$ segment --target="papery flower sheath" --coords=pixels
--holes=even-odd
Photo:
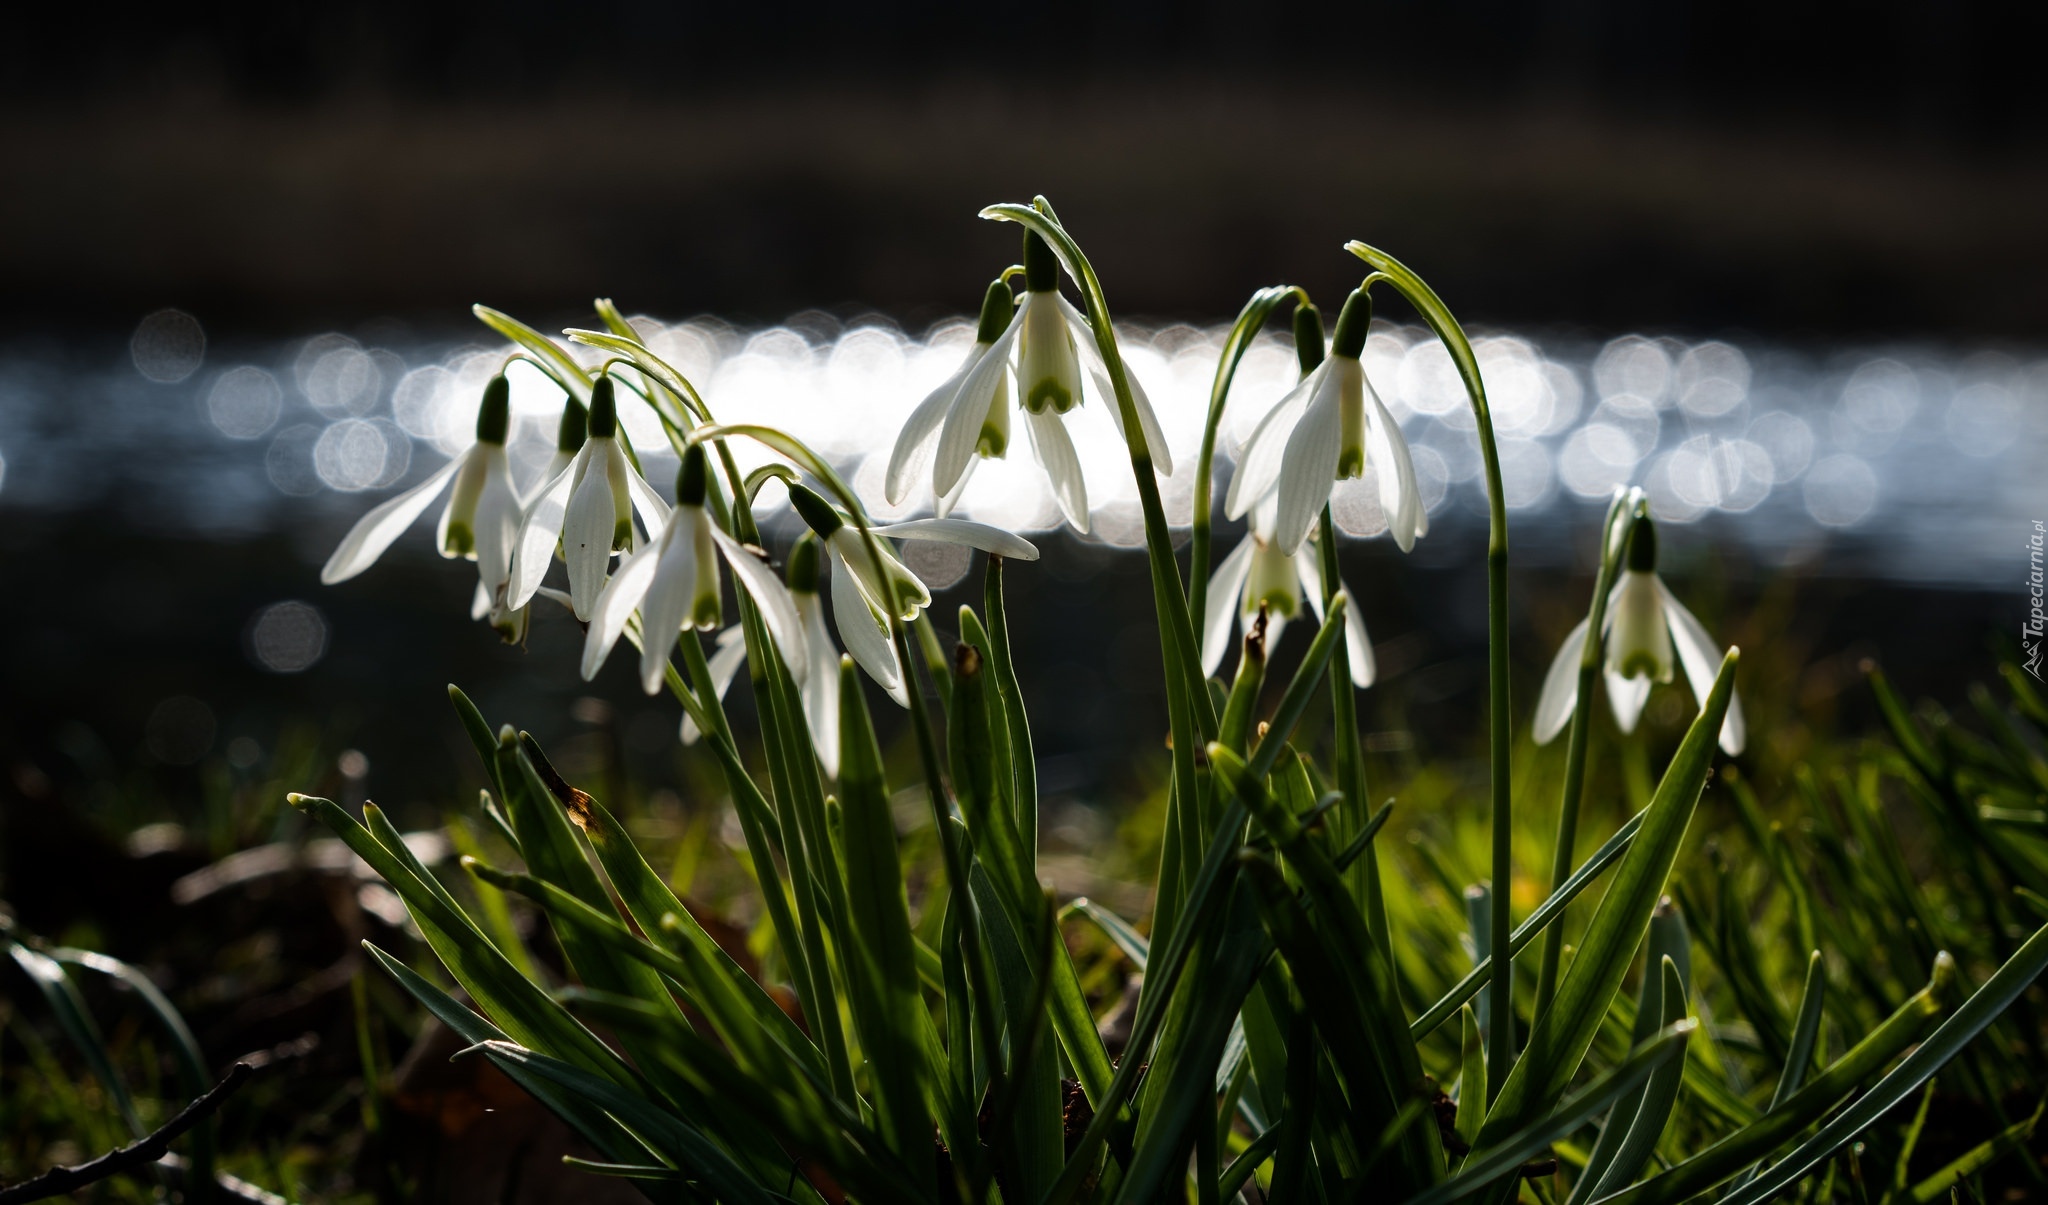
[[[1225,505],[1226,516],[1239,519],[1270,492],[1278,498],[1272,543],[1290,554],[1300,546],[1328,500],[1335,481],[1361,477],[1369,460],[1376,472],[1379,497],[1392,537],[1405,553],[1427,532],[1428,522],[1405,437],[1366,376],[1360,360],[1371,318],[1370,299],[1362,289],[1348,296],[1338,320],[1329,356],[1261,419],[1242,450]]]
[[[1656,572],[1656,535],[1648,513],[1638,513],[1628,527],[1624,573],[1609,593],[1603,627],[1604,652],[1603,681],[1617,725],[1625,733],[1633,732],[1653,685],[1674,679],[1674,654],[1697,700],[1707,699],[1724,655],[1700,622],[1675,598]],[[1544,679],[1532,728],[1538,743],[1547,743],[1559,734],[1578,705],[1579,669],[1589,629],[1589,620],[1581,620],[1564,640]],[[1732,696],[1719,735],[1720,746],[1731,756],[1740,754],[1746,742],[1746,727],[1738,698]]]
[[[1064,418],[1083,403],[1083,368],[1121,434],[1124,423],[1090,321],[1058,293],[1058,261],[1039,235],[1027,233],[1024,243],[1025,294],[1012,307],[1005,283],[996,281],[985,296],[976,344],[958,371],[919,405],[898,437],[884,491],[893,505],[906,498],[927,454],[931,457],[934,508],[944,518],[978,459],[1005,457],[1011,444],[1012,402],[1021,414],[1031,452],[1042,467],[1062,514],[1077,531],[1088,531],[1089,509],[1080,461]],[[1127,372],[1134,407],[1157,473],[1172,476],[1172,456],[1149,400],[1134,376]]]
[[[603,589],[613,552],[636,552],[641,544],[632,518],[636,509],[649,531],[660,530],[669,517],[668,507],[633,467],[620,443],[613,385],[608,376],[601,376],[592,387],[585,441],[566,466],[542,486],[529,504],[515,543],[506,591],[508,607],[524,607],[544,578],[558,540],[568,565],[569,589],[578,619],[589,621],[598,593]]]
[[[1202,656],[1204,674],[1215,675],[1229,646],[1234,614],[1243,630],[1249,632],[1262,606],[1267,613],[1266,650],[1275,648],[1289,620],[1301,617],[1304,601],[1319,622],[1324,616],[1324,593],[1318,547],[1313,537],[1292,553],[1281,551],[1269,536],[1275,504],[1271,497],[1254,509],[1252,525],[1236,548],[1219,564],[1209,582],[1203,619]],[[1372,649],[1356,599],[1340,579],[1337,593],[1347,599],[1344,620],[1349,674],[1355,686],[1370,687],[1376,672]]]
[[[818,537],[828,561],[834,625],[850,656],[901,705],[908,706],[908,685],[889,633],[889,616],[910,622],[932,602],[928,588],[898,557],[886,538],[878,542],[879,559],[872,556],[860,532],[822,497],[804,485],[790,484],[790,503]],[[962,545],[1013,560],[1037,560],[1039,551],[1027,540],[999,528],[959,519],[933,518],[873,527],[872,535],[894,539],[923,540]]]
[[[701,445],[691,445],[679,470],[677,504],[654,539],[627,558],[604,586],[592,605],[581,667],[584,679],[593,679],[637,608],[641,616],[640,682],[650,696],[660,689],[669,654],[679,631],[716,629],[721,619],[719,557],[732,567],[737,583],[754,599],[771,636],[786,658],[803,647],[802,626],[789,592],[763,559],[716,527],[704,507],[707,488],[706,458]],[[792,673],[801,673],[801,660],[791,661]]]
[[[476,616],[491,615],[494,625],[514,640],[512,610],[495,604],[509,573],[522,507],[511,477],[505,446],[509,425],[509,385],[501,373],[487,383],[479,409],[474,443],[420,483],[369,511],[349,532],[320,572],[322,584],[337,584],[363,572],[448,488],[449,496],[438,523],[436,545],[444,557],[464,557],[478,563],[479,595],[487,604]]]

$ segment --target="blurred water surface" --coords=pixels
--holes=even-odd
[[[1907,344],[1825,347],[1628,334],[1606,339],[1493,330],[1474,339],[1491,400],[1518,551],[1541,562],[1568,547],[1617,484],[1645,486],[1657,518],[1741,543],[1761,562],[1858,577],[1989,589],[2011,575],[2048,447],[2048,354],[2038,349],[1977,349]],[[19,521],[106,509],[143,532],[232,541],[282,534],[317,563],[349,520],[468,444],[481,386],[513,350],[495,339],[426,339],[397,328],[323,333],[282,344],[208,344],[199,321],[178,311],[158,311],[125,340],[20,341],[0,346],[0,503]],[[973,339],[966,319],[907,332],[886,318],[807,311],[771,328],[746,329],[706,316],[676,323],[634,319],[646,342],[699,385],[721,420],[769,423],[798,433],[845,471],[879,518],[907,517],[920,506],[889,507],[880,480],[896,431],[911,408],[959,365]],[[1408,435],[1428,506],[1440,532],[1483,517],[1483,486],[1471,417],[1449,357],[1423,329],[1380,323],[1365,349],[1367,374]],[[1121,346],[1157,407],[1179,470],[1165,485],[1170,521],[1188,523],[1196,447],[1225,326],[1120,327]],[[1091,540],[1135,548],[1143,535],[1127,461],[1100,400],[1091,396],[1075,427],[1092,509]],[[979,466],[960,505],[967,516],[1029,533],[1059,525],[1041,472],[1022,454]],[[562,394],[538,369],[513,361],[512,462],[523,488],[533,488],[553,452]],[[1219,467],[1296,378],[1291,343],[1267,334],[1247,353],[1225,418]],[[675,462],[650,411],[628,398],[621,417],[657,488],[669,491]],[[1334,518],[1348,536],[1373,537],[1385,530],[1370,479],[1339,487]],[[773,486],[762,500],[771,515],[787,511]],[[739,449],[743,463],[767,458],[752,446]]]

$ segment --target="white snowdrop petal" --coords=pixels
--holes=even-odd
[[[802,657],[793,655],[803,648],[803,630],[794,601],[787,587],[768,565],[714,525],[711,534],[738,582],[753,600],[785,663],[800,682],[804,670]]]
[[[1652,682],[1647,677],[1625,678],[1611,670],[1604,670],[1603,674],[1609,700],[1618,726],[1623,733],[1633,733],[1652,687]]]
[[[598,465],[592,465],[571,495],[565,513],[561,538],[567,562],[571,596],[575,603],[577,618],[588,621],[594,600],[604,584],[612,553],[613,538],[616,528],[616,512],[609,483]]]
[[[1582,619],[1571,631],[1562,643],[1547,672],[1541,689],[1532,727],[1534,738],[1538,744],[1548,744],[1562,730],[1576,707],[1580,664],[1589,630],[1588,620]]]
[[[648,533],[652,535],[661,531],[669,518],[670,508],[640,473],[628,465],[626,471],[628,489],[632,503]]]
[[[1278,503],[1274,524],[1274,547],[1291,554],[1299,548],[1330,495],[1340,451],[1339,390],[1325,387],[1319,390],[1287,439],[1278,484]]]
[[[1202,655],[1204,674],[1214,676],[1228,650],[1233,618],[1239,607],[1240,597],[1250,566],[1255,540],[1248,533],[1214,571],[1207,587],[1203,620]]]
[[[1676,598],[1659,578],[1657,586],[1680,663],[1697,701],[1703,706],[1712,689],[1724,655],[1701,623]],[[1732,694],[1719,736],[1721,747],[1731,756],[1740,755],[1746,743],[1746,727],[1737,698]]]
[[[853,575],[844,562],[835,555],[830,575],[833,616],[841,641],[857,663],[901,705],[908,707],[908,696],[893,644],[881,619],[869,606],[853,579]]]
[[[630,564],[651,552],[658,558],[651,583],[644,588],[644,597],[640,605],[642,617],[640,675],[642,690],[651,695],[659,692],[670,653],[688,617],[694,597],[700,586],[698,565],[692,532],[686,529],[650,543],[648,548],[628,559]],[[684,516],[678,516],[678,524],[690,521]],[[623,566],[614,581],[626,573]]]
[[[976,344],[957,370],[929,394],[911,413],[898,435],[886,470],[884,495],[890,506],[900,505],[909,494],[912,484],[932,457],[932,442],[948,414],[952,402],[965,380],[988,348]]]
[[[961,545],[1014,560],[1035,561],[1040,555],[1038,549],[1028,541],[1004,529],[972,521],[946,518],[929,518],[873,527],[874,535],[898,539],[921,540]]]
[[[1049,412],[1039,413],[1025,411],[1026,427],[1036,456],[1045,471],[1053,493],[1063,514],[1076,531],[1085,534],[1089,528],[1089,514],[1086,488],[1079,459],[1071,439],[1060,417]]]
[[[1326,374],[1327,361],[1302,380],[1261,418],[1242,450],[1226,499],[1225,515],[1233,519],[1240,518],[1256,503],[1268,495],[1279,478],[1289,437],[1314,397],[1318,386]]]
[[[1415,540],[1427,532],[1427,510],[1422,502],[1409,447],[1399,426],[1361,371],[1358,379],[1370,408],[1369,438],[1372,442],[1371,454],[1376,467],[1382,511],[1388,518],[1390,533],[1403,552],[1411,551]]]
[[[515,541],[507,587],[507,603],[514,608],[524,606],[541,587],[561,533],[566,504],[573,484],[576,461],[572,460],[543,485],[530,502]]]
[[[1019,333],[1023,311],[1021,307],[1010,325],[973,367],[961,385],[945,415],[934,457],[933,489],[940,496],[951,493],[974,456],[989,409],[994,399],[1003,372],[1007,371],[1010,351]]]
[[[1062,296],[1057,301],[1068,323],[1081,359],[1121,436],[1128,440],[1121,411],[1091,323],[1078,309]],[[1175,470],[1171,452],[1150,401],[1138,378],[1126,361],[1124,366],[1135,412],[1157,475],[1170,478]]]
[[[654,545],[629,558],[598,595],[592,608],[582,657],[581,672],[585,680],[593,679],[624,630],[628,620],[646,593],[656,571],[658,551]]]
[[[348,533],[321,571],[320,582],[330,585],[347,580],[367,569],[431,504],[460,469],[468,457],[466,453],[452,459],[420,483],[381,504],[364,515]]]

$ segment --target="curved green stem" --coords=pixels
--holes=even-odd
[[[1249,299],[1238,316],[1221,351],[1212,387],[1193,485],[1192,541],[1188,588],[1190,617],[1205,615],[1207,583],[1210,574],[1214,452],[1218,432],[1236,370],[1272,311],[1291,296],[1305,305],[1308,294],[1296,286],[1278,285],[1261,288]]]
[[[1466,388],[1478,430],[1488,497],[1489,679],[1489,741],[1492,825],[1492,933],[1511,932],[1510,900],[1512,883],[1512,803],[1511,799],[1507,573],[1508,543],[1507,522],[1498,451],[1483,381],[1470,342],[1449,309],[1419,275],[1388,254],[1357,240],[1345,248],[1372,267],[1375,277],[1385,279],[1413,305],[1449,351]],[[1494,976],[1488,986],[1492,1023],[1488,1037],[1489,1091],[1504,1083],[1515,1056],[1511,964],[1503,962],[1503,973]]]
[[[1566,768],[1561,798],[1550,888],[1553,894],[1570,874],[1587,759],[1593,690],[1599,678],[1603,654],[1606,606],[1619,556],[1615,538],[1616,526],[1625,511],[1624,496],[1616,495],[1601,529],[1600,560],[1587,621],[1588,629],[1578,672],[1578,693],[1568,738]],[[1541,951],[1534,1016],[1541,1017],[1554,995],[1561,961],[1563,927],[1560,923],[1546,931]]]
[[[1143,511],[1155,596],[1169,668],[1169,694],[1179,693],[1192,710],[1203,744],[1214,739],[1218,731],[1215,706],[1202,684],[1207,677],[1200,670],[1200,654],[1174,556],[1171,537],[1160,496],[1150,448],[1138,419],[1126,367],[1121,357],[1102,287],[1088,259],[1050,210],[1050,204],[1041,195],[1032,205],[998,204],[982,210],[983,218],[1018,222],[1043,238],[1081,289],[1089,322],[1108,373],[1123,427]],[[1182,679],[1177,689],[1171,681],[1176,674]]]

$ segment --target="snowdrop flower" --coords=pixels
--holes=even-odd
[[[1230,643],[1233,613],[1248,633],[1262,607],[1267,614],[1266,649],[1275,649],[1288,621],[1301,616],[1304,598],[1319,623],[1324,615],[1324,594],[1318,548],[1313,537],[1293,553],[1282,551],[1273,541],[1270,532],[1277,503],[1270,496],[1253,510],[1251,530],[1212,575],[1206,595],[1202,650],[1204,674],[1214,676]],[[1370,687],[1376,674],[1372,649],[1356,600],[1340,579],[1337,592],[1347,600],[1344,621],[1350,677],[1358,688]]]
[[[1088,530],[1089,510],[1080,461],[1064,419],[1082,403],[1083,366],[1121,434],[1124,423],[1089,321],[1058,293],[1058,260],[1037,234],[1026,233],[1023,254],[1026,292],[1012,308],[1006,286],[999,280],[986,294],[976,345],[958,371],[916,409],[900,433],[884,489],[892,504],[902,501],[930,448],[933,496],[941,518],[958,495],[977,459],[1003,457],[1010,447],[1012,415],[1011,376],[1015,376],[1014,396],[1034,456],[1043,468],[1062,513],[1077,532]],[[1138,420],[1159,475],[1172,476],[1172,457],[1149,401],[1136,379],[1127,375]]]
[[[331,585],[350,579],[367,569],[447,488],[450,494],[439,521],[436,542],[444,558],[464,557],[477,563],[483,610],[472,612],[479,618],[488,613],[507,639],[517,639],[525,627],[512,610],[495,603],[509,573],[514,540],[521,520],[521,503],[511,478],[505,446],[509,425],[509,385],[501,373],[488,382],[478,412],[475,443],[419,484],[369,511],[351,530],[320,572],[321,582]]]
[[[523,607],[540,585],[559,539],[567,562],[571,597],[577,619],[589,621],[599,592],[603,589],[613,552],[639,550],[640,543],[631,517],[636,509],[650,531],[660,529],[670,516],[667,507],[632,466],[620,442],[613,382],[602,376],[593,384],[587,422],[587,439],[566,465],[542,486],[530,504],[515,543],[506,591],[508,607]]]
[[[818,762],[826,777],[836,777],[839,751],[839,703],[838,674],[839,656],[828,631],[819,592],[822,577],[819,542],[807,531],[790,551],[785,574],[803,633],[801,663],[791,663],[791,673],[799,685],[800,699]],[[713,688],[722,699],[747,658],[743,629],[737,625],[722,630],[716,638],[717,651],[706,662]],[[686,714],[681,725],[681,743],[691,745],[702,735],[693,718]]]
[[[920,478],[927,478],[931,470],[933,453],[941,429],[964,383],[1008,328],[1016,307],[1006,280],[1000,277],[990,284],[985,294],[974,343],[957,369],[920,403],[905,422],[892,451],[885,478],[885,497],[891,506],[900,506]],[[1002,456],[1007,450],[1010,433],[1010,390],[1008,373],[997,371],[990,385],[993,393],[984,414],[984,428],[975,446],[977,456],[969,461],[950,490],[934,496],[935,514],[944,518],[963,490],[980,458]]]
[[[817,535],[828,561],[834,623],[849,655],[901,705],[909,706],[908,684],[890,636],[889,618],[910,622],[932,602],[928,588],[897,557],[887,542],[879,542],[880,573],[860,533],[821,496],[799,483],[788,486],[792,506]],[[959,544],[1016,560],[1035,561],[1039,554],[1034,545],[1003,529],[958,519],[932,518],[870,528],[875,536]]]
[[[1357,289],[1347,299],[1338,320],[1329,358],[1308,375],[1260,421],[1245,445],[1226,500],[1226,516],[1239,519],[1270,492],[1278,498],[1272,543],[1284,553],[1298,549],[1329,499],[1334,481],[1361,477],[1369,457],[1376,470],[1380,500],[1395,542],[1405,553],[1427,531],[1428,521],[1405,438],[1368,380],[1359,361],[1371,319],[1370,296]]]
[[[660,689],[670,650],[681,630],[714,630],[720,622],[719,555],[730,565],[739,584],[753,598],[773,639],[786,656],[802,647],[802,628],[790,594],[761,558],[714,526],[704,507],[707,485],[706,457],[700,444],[690,447],[679,471],[676,508],[667,516],[658,536],[627,557],[591,605],[581,670],[586,681],[593,678],[624,631],[629,617],[637,609],[641,615],[640,685],[650,696]],[[801,662],[795,662],[791,672],[801,671]]]
[[[1638,512],[1628,528],[1624,572],[1608,596],[1603,635],[1605,642],[1604,682],[1615,720],[1624,734],[1634,731],[1653,684],[1671,682],[1674,676],[1674,654],[1698,700],[1707,698],[1724,655],[1697,619],[1674,597],[1656,573],[1656,536],[1649,514]],[[1543,682],[1534,723],[1534,734],[1539,744],[1554,740],[1578,705],[1578,671],[1588,633],[1588,620],[1582,620],[1565,639]],[[1743,751],[1747,730],[1738,699],[1731,697],[1718,742],[1731,757]]]

